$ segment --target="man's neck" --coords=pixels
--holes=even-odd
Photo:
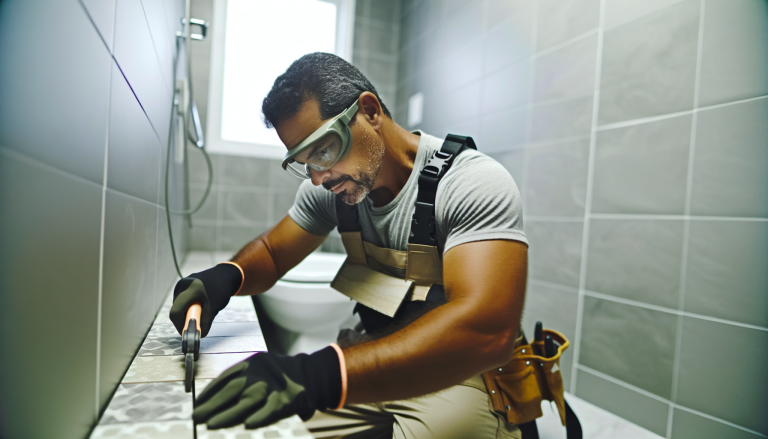
[[[408,181],[413,169],[420,139],[420,135],[414,134],[399,126],[393,121],[387,120],[382,128],[382,135],[385,146],[385,152],[382,162],[382,166],[373,189],[368,196],[372,199],[374,207],[381,207],[392,201],[400,192]]]

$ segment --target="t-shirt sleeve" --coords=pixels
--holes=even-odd
[[[528,244],[523,228],[522,204],[519,191],[512,177],[502,165],[489,157],[473,151],[468,151],[459,156],[451,169],[438,186],[436,209],[440,226],[438,233],[444,238],[444,252],[455,246],[469,242],[487,240],[514,240]]]
[[[288,216],[302,228],[313,235],[322,236],[328,235],[338,224],[335,209],[335,205],[334,194],[321,186],[314,186],[308,179],[299,186],[293,206],[289,209]]]

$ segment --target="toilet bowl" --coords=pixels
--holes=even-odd
[[[330,284],[347,256],[342,254],[315,252],[291,270],[269,290],[259,296],[259,300],[270,319],[289,334],[280,337],[287,340],[286,353],[292,355],[299,353],[310,353],[322,348],[335,341],[341,326],[351,320],[355,303],[346,296],[331,288]]]

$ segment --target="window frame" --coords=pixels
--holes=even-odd
[[[226,39],[227,0],[213,0],[213,16],[211,32],[211,60],[209,74],[208,105],[206,143],[206,149],[210,153],[234,155],[270,159],[282,159],[286,151],[283,145],[276,146],[272,145],[228,140],[222,138],[221,134],[224,81],[224,58]],[[355,23],[355,0],[318,0],[335,4],[337,8],[336,53],[348,62],[352,62],[353,43]]]

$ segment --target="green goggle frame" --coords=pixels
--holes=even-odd
[[[329,169],[345,156],[349,151],[352,141],[352,134],[348,124],[358,111],[358,101],[356,100],[352,105],[340,114],[329,120],[311,134],[296,146],[288,151],[284,157],[282,164],[283,169],[300,178],[307,179],[311,178],[310,169],[321,172]],[[305,163],[297,161],[298,156],[323,142],[329,136],[337,136],[340,143],[340,147],[333,157],[329,160],[325,160],[323,164],[313,163],[310,159]],[[298,164],[304,166],[295,166]]]

